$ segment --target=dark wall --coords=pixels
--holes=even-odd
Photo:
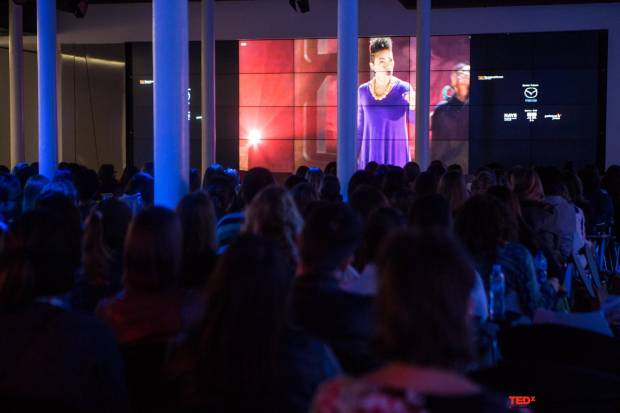
[[[126,43],[127,64],[126,68],[127,99],[126,152],[127,162],[139,167],[153,160],[153,84],[148,82],[153,80],[152,59],[152,43]],[[238,41],[217,41],[216,46],[216,131],[217,161],[228,167],[238,168],[239,139],[238,112],[239,103],[238,78]],[[197,118],[201,115],[201,80],[200,76],[201,54],[199,42],[189,42],[189,104],[190,167],[201,168],[201,119]]]
[[[561,166],[567,161],[573,161],[576,167],[592,164],[604,167],[605,145],[605,101],[607,57],[607,31],[473,35],[471,41],[470,152],[470,172],[490,162],[499,162],[506,165],[523,164],[545,164]],[[526,99],[525,90],[528,86],[537,95],[531,99]],[[483,76],[503,76],[503,79],[483,80]],[[535,111],[536,119],[528,119],[526,111]],[[512,114],[517,118],[506,122],[504,114]]]

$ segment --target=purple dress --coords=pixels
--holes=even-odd
[[[410,160],[408,141],[408,122],[416,118],[410,113],[409,104],[405,94],[410,94],[412,89],[410,83],[394,78],[396,83],[385,98],[377,101],[370,92],[370,82],[362,84],[358,89],[358,112],[357,135],[357,147],[358,151],[357,164],[357,169],[364,169],[367,163],[374,161],[380,164],[386,164],[402,166]]]

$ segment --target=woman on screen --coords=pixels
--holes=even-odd
[[[380,164],[389,164],[402,166],[410,160],[408,141],[408,121],[415,118],[408,113],[414,109],[414,92],[410,84],[393,76],[394,64],[391,39],[386,37],[370,39],[369,47],[370,57],[370,68],[374,73],[374,77],[368,82],[361,85],[358,89],[358,110],[357,143],[358,152],[357,165],[358,169],[364,169],[368,162],[374,161]]]

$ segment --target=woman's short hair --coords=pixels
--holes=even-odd
[[[124,272],[123,281],[125,288],[133,290],[148,291],[154,291],[161,290],[178,285],[182,259],[182,233],[180,221],[176,214],[167,208],[159,207],[150,207],[139,212],[130,225],[126,241],[124,255]]]
[[[387,37],[377,37],[375,38],[371,38],[369,42],[369,50],[370,62],[374,62],[374,55],[378,52],[384,50],[392,50],[392,42],[391,38]]]
[[[378,348],[387,361],[400,361],[425,366],[456,368],[463,366],[472,357],[472,338],[467,317],[470,293],[474,285],[475,269],[467,254],[449,232],[444,230],[426,231],[403,231],[389,238],[378,261],[380,272],[377,305],[377,332]]]

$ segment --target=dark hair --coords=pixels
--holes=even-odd
[[[121,178],[119,185],[120,185],[120,188],[125,188],[129,182],[131,178],[139,172],[138,168],[133,165],[127,165],[124,169]]]
[[[48,178],[42,175],[34,175],[28,179],[24,188],[23,194],[22,207],[23,212],[34,209],[36,202],[37,198],[42,191],[45,186],[50,182]]]
[[[371,185],[373,181],[373,173],[363,170],[358,170],[352,175],[350,179],[347,187],[347,191],[348,199],[351,199],[352,195],[359,186],[364,185]]]
[[[400,211],[404,215],[402,216],[408,217],[412,205],[416,198],[414,193],[411,189],[407,188],[401,188],[392,194],[390,198],[390,202],[391,206]]]
[[[408,183],[413,183],[420,173],[420,169],[419,165],[415,162],[411,161],[405,164],[404,169],[406,177],[407,177]]]
[[[518,228],[514,217],[503,203],[493,196],[484,194],[472,197],[466,201],[462,208],[457,211],[455,225],[456,232],[473,257],[494,257],[498,246],[505,242],[517,241],[518,235]]]
[[[295,173],[295,175],[303,177],[305,179],[306,174],[309,168],[307,167],[309,166],[302,165],[298,167]]]
[[[61,192],[52,192],[42,192],[37,199],[35,209],[44,209],[49,211],[65,225],[67,231],[70,231],[73,235],[69,238],[77,241],[75,247],[78,251],[82,232],[81,226],[82,222],[80,213],[74,202],[74,200]]]
[[[369,172],[374,174],[379,168],[379,164],[375,161],[371,161],[367,163],[364,169],[364,171]]]
[[[48,296],[66,293],[72,287],[75,274],[80,264],[80,244],[79,215],[76,210],[78,228],[70,222],[65,222],[62,215],[51,209],[39,209],[24,213],[13,222],[6,237],[5,247],[0,264],[0,307],[13,306],[28,303],[38,296]],[[73,206],[69,203],[68,208]]]
[[[39,195],[39,198],[46,196],[50,194],[60,194],[69,199],[74,203],[77,204],[78,198],[78,193],[76,187],[70,179],[60,178],[59,180],[57,176],[43,188]]]
[[[199,170],[196,168],[190,168],[189,177],[189,186],[190,192],[194,192],[200,189],[201,187],[201,179]]]
[[[23,161],[22,163],[18,163],[14,166],[13,171],[13,175],[19,179],[20,183],[22,189],[30,177],[32,177],[35,173],[34,168]]]
[[[399,361],[424,366],[457,369],[464,366],[472,356],[472,337],[467,318],[470,293],[474,285],[475,270],[472,263],[457,241],[446,231],[428,231],[418,232],[406,231],[395,235],[388,240],[379,261],[380,274],[377,302],[377,325],[378,347],[387,361]]]
[[[433,173],[427,171],[421,173],[414,182],[413,190],[416,196],[420,197],[422,196],[434,194],[437,192],[437,184],[438,180]]]
[[[149,162],[145,162],[141,170],[141,172],[145,173],[149,175],[154,178],[155,178],[154,169],[154,162],[152,161],[147,161]]]
[[[219,177],[224,175],[224,169],[221,164],[216,163],[212,163],[214,164],[209,165],[205,171],[203,177],[202,185],[204,189],[209,185],[212,179]]]
[[[284,183],[284,187],[289,190],[291,190],[297,185],[301,183],[307,183],[307,180],[303,177],[298,175],[292,174],[286,178],[286,179]]]
[[[522,213],[518,197],[508,188],[506,186],[496,185],[488,188],[485,193],[497,199],[505,205],[512,215],[516,218],[521,217]]]
[[[99,169],[98,175],[100,182],[100,189],[102,193],[116,193],[118,188],[118,183],[116,179],[116,174],[115,170],[114,165],[110,164],[102,164]]]
[[[318,200],[319,198],[317,192],[313,186],[309,183],[304,181],[304,182],[298,184],[290,190],[290,193],[293,198],[298,209],[300,213],[304,216],[306,216],[306,209],[309,204]]]
[[[75,177],[75,185],[77,189],[80,202],[81,201],[89,201],[94,199],[97,194],[99,190],[99,179],[96,172],[90,169],[85,169],[78,172]]]
[[[333,175],[325,175],[321,183],[319,196],[321,200],[329,202],[341,202],[342,200],[341,189],[340,182],[337,176]]]
[[[371,38],[369,42],[369,54],[370,62],[374,62],[375,53],[384,50],[392,50],[392,42],[391,38],[387,37],[380,37],[376,38]]]
[[[356,212],[346,204],[338,203],[328,203],[319,206],[309,215],[302,233],[300,249],[300,255],[303,266],[307,271],[330,272],[336,270],[342,261],[353,254],[362,236],[362,224]]]
[[[492,171],[484,169],[479,171],[476,175],[472,183],[471,188],[472,195],[481,194],[486,192],[488,188],[497,184],[496,174]]]
[[[336,161],[331,161],[325,166],[324,170],[324,174],[327,175],[331,175],[336,176],[337,174],[337,165]]]
[[[586,165],[583,169],[579,171],[579,175],[582,181],[583,185],[584,194],[587,198],[591,197],[594,193],[600,189],[601,181],[598,169],[593,165]]]
[[[383,192],[388,199],[392,197],[393,194],[401,189],[405,188],[407,184],[407,179],[404,171],[402,168],[395,166],[388,166],[382,178],[381,183],[381,188]]]
[[[536,173],[538,173],[543,187],[544,193],[548,196],[559,195],[563,195],[567,193],[567,189],[565,184],[563,178],[561,171],[557,168],[553,167],[547,167],[543,168],[538,168]]]
[[[418,230],[435,228],[452,229],[452,212],[448,201],[442,196],[438,194],[433,194],[417,198],[413,203],[409,211],[409,226]]]
[[[21,212],[21,201],[22,189],[19,181],[15,176],[4,173],[0,173],[0,215],[4,216],[8,221],[14,218]]]
[[[249,411],[259,406],[266,411],[277,411],[275,405],[281,393],[278,388],[279,358],[279,347],[285,324],[286,300],[291,278],[282,255],[274,243],[255,235],[243,234],[234,240],[220,260],[213,274],[208,281],[206,298],[207,308],[200,330],[200,342],[197,350],[193,381],[183,388],[188,394],[185,399],[191,404],[215,411]],[[236,396],[231,399],[231,392]]]
[[[610,195],[614,201],[614,205],[618,208],[620,208],[620,165],[611,165],[606,171],[605,175],[602,181],[602,185]]]
[[[321,182],[324,175],[322,170],[320,168],[316,167],[310,167],[307,172],[306,175],[306,179],[311,186],[313,187],[317,194],[319,193],[320,187]]]
[[[182,286],[190,288],[202,286],[205,282],[213,265],[216,248],[216,240],[215,235],[216,219],[213,204],[208,195],[200,190],[184,196],[177,206],[176,211],[180,219],[183,236]]]
[[[357,188],[349,200],[349,203],[353,209],[359,213],[363,223],[365,222],[370,214],[374,211],[382,207],[388,207],[389,203],[384,194],[376,187],[368,185],[362,185]]]
[[[463,173],[463,169],[461,165],[456,163],[448,166],[447,171],[448,172],[453,172],[451,171],[457,172],[462,174]]]
[[[363,265],[369,262],[376,262],[381,247],[389,235],[400,229],[404,228],[405,223],[405,219],[401,212],[394,208],[386,207],[377,210],[370,214],[368,221],[365,227],[363,247],[362,248],[365,259]]]
[[[206,191],[212,201],[217,219],[218,219],[230,212],[235,204],[236,198],[235,183],[230,177],[224,176],[218,176],[210,179],[208,184],[206,187]]]
[[[160,207],[152,207],[141,210],[131,223],[129,229],[126,241],[124,255],[124,270],[123,281],[125,288],[132,290],[149,291],[157,291],[178,285],[181,266],[182,246],[182,231],[180,221],[174,212],[166,208]]]
[[[140,193],[143,202],[145,206],[153,205],[154,201],[154,180],[152,176],[147,173],[143,172],[139,172],[132,177],[125,188],[124,193],[128,195],[134,195]]]
[[[256,167],[249,170],[246,174],[241,185],[240,194],[245,206],[249,205],[255,195],[259,193],[264,188],[275,183],[274,177],[268,169],[260,167]]]
[[[86,220],[82,243],[82,248],[85,273],[89,282],[95,285],[112,285],[119,288],[122,268],[121,264],[122,250],[131,218],[131,211],[125,203],[114,198],[109,198],[94,207]]]
[[[583,205],[587,203],[583,196],[583,185],[580,178],[575,172],[569,171],[565,171],[562,175],[563,181],[566,188],[569,196],[572,201],[579,207],[583,208]]]
[[[439,160],[433,160],[430,164],[427,170],[427,171],[432,173],[435,177],[437,181],[438,182],[442,176],[446,173],[446,168],[443,162]]]
[[[459,172],[455,171],[449,171],[441,177],[438,187],[438,193],[444,196],[449,202],[451,211],[453,212],[462,206],[469,196],[463,175]]]

